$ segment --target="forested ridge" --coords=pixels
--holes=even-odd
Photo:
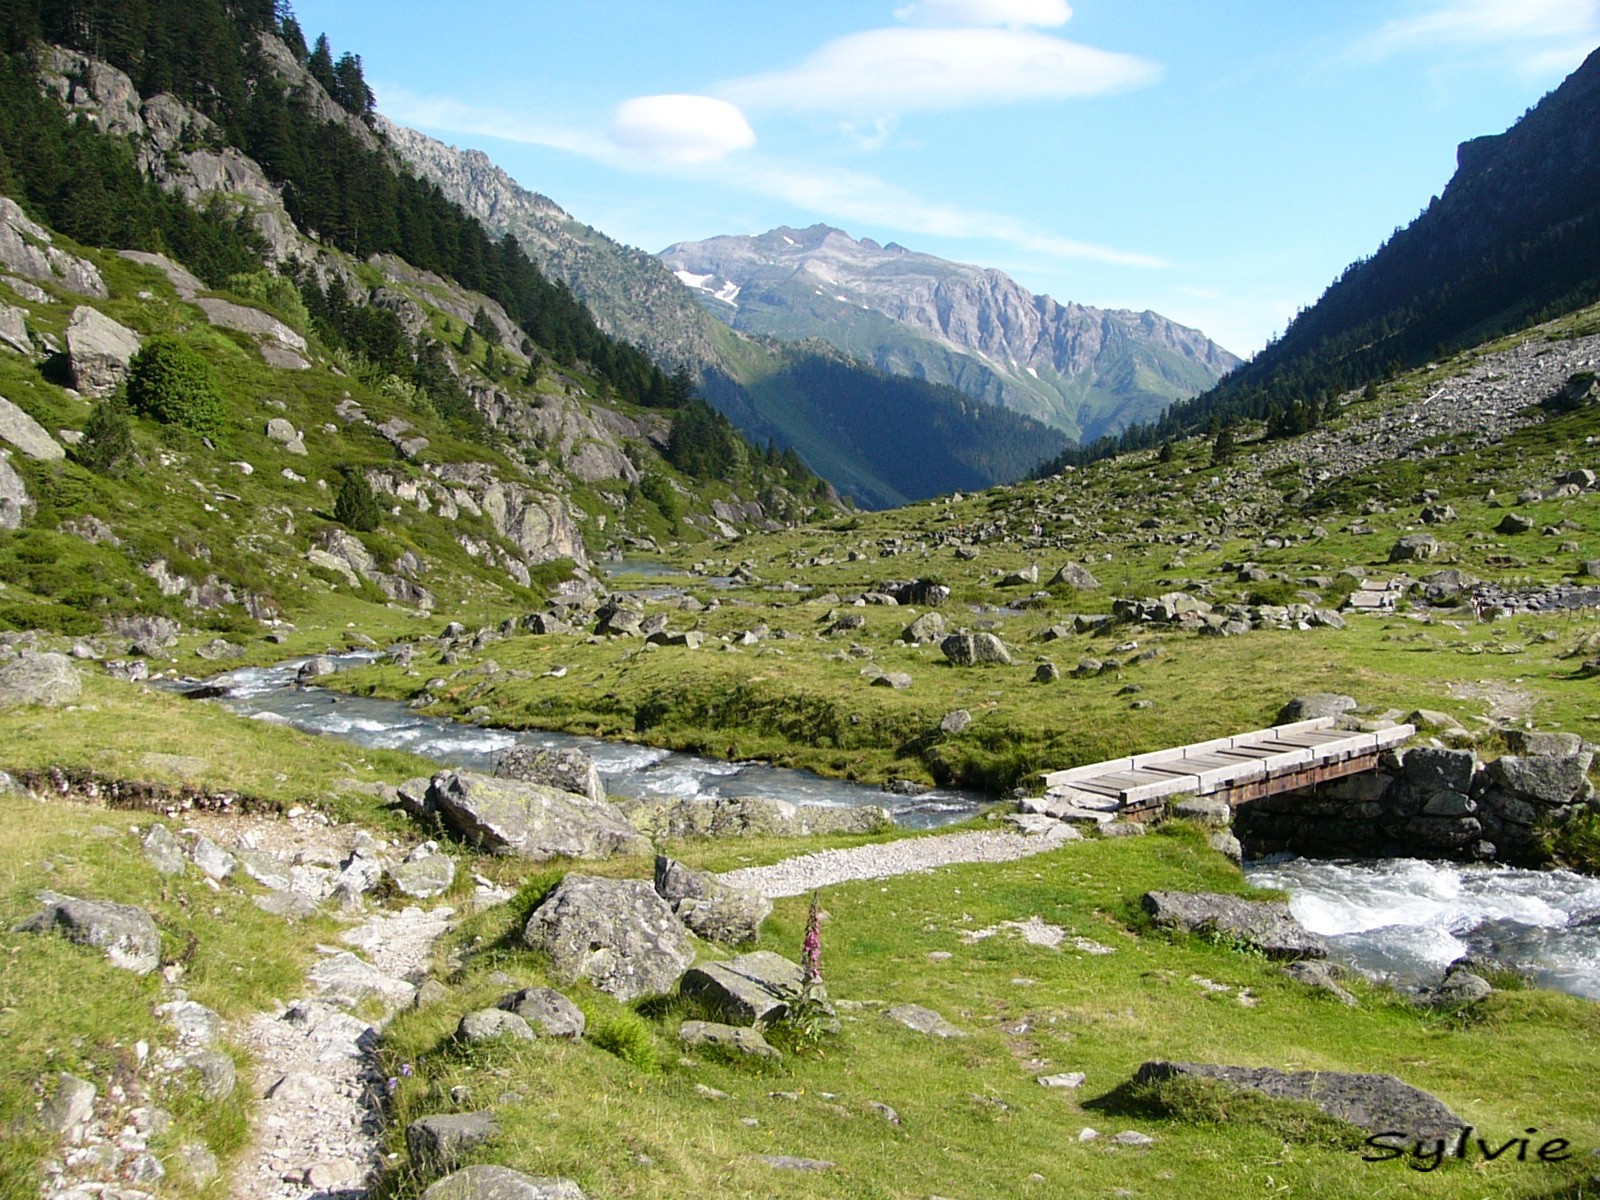
[[[1201,396],[1172,405],[1158,422],[1130,427],[1122,436],[1070,451],[1040,468],[1041,473],[1247,420],[1266,421],[1270,435],[1294,436],[1317,426],[1334,396],[1600,300],[1600,56],[1598,49],[1557,89],[1545,97],[1504,134],[1476,139],[1461,146],[1457,171],[1442,195],[1370,256],[1351,264],[1314,304],[1297,315],[1282,336]]]
[[[387,252],[495,298],[538,346],[559,363],[585,362],[626,401],[669,407],[675,399],[666,374],[639,349],[606,336],[564,284],[546,279],[511,236],[496,240],[433,185],[397,168],[396,160],[338,123],[320,119],[308,99],[272,73],[259,35],[278,37],[333,97],[359,118],[370,119],[372,100],[358,56],[347,53],[335,59],[324,38],[310,48],[289,6],[260,0],[25,0],[0,11],[0,37],[9,55],[0,84],[0,186],[24,200],[53,226],[84,242],[170,250],[213,284],[260,260],[245,226],[218,211],[196,214],[141,177],[125,144],[68,119],[57,103],[39,93],[30,56],[41,43],[58,44],[104,60],[128,74],[142,95],[168,91],[212,119],[222,140],[254,159],[283,191],[285,206],[301,228],[360,259]]]

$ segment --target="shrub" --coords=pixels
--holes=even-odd
[[[235,294],[271,308],[289,325],[301,333],[306,333],[310,327],[311,318],[298,288],[291,279],[262,271],[233,275],[227,281],[227,288]]]
[[[109,475],[117,473],[126,460],[132,457],[134,450],[131,427],[126,402],[119,396],[112,396],[97,402],[84,428],[84,437],[77,449],[76,456],[83,465],[100,474]]]
[[[651,1030],[647,1022],[636,1013],[627,1010],[591,1021],[585,1036],[592,1044],[613,1054],[641,1071],[652,1072],[658,1068],[659,1060]]]
[[[355,532],[372,532],[378,529],[381,522],[382,512],[371,486],[359,470],[347,468],[335,500],[334,515],[338,522]]]
[[[129,403],[134,410],[167,424],[177,425],[200,434],[215,433],[221,426],[223,407],[209,364],[187,343],[168,335],[158,335],[150,338],[132,360],[127,391]]]

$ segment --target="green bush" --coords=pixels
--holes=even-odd
[[[298,288],[293,281],[285,277],[262,271],[232,275],[227,281],[227,289],[240,297],[251,300],[270,308],[289,325],[303,334],[309,331],[311,318]]]
[[[657,472],[651,472],[643,477],[639,484],[639,491],[642,496],[653,504],[665,519],[676,529],[684,513],[684,501],[672,486],[665,476]]]
[[[659,1068],[659,1060],[652,1032],[648,1023],[636,1013],[624,1011],[611,1016],[599,1018],[590,1022],[585,1037],[594,1045],[615,1055],[641,1071],[653,1072]]]
[[[116,474],[134,452],[131,424],[126,404],[120,396],[112,396],[98,402],[92,411],[84,428],[84,436],[76,451],[76,456],[83,465],[99,474],[108,475]]]
[[[1558,829],[1546,835],[1545,843],[1547,851],[1560,865],[1585,874],[1600,875],[1600,813],[1587,809],[1573,816]]]
[[[100,623],[86,613],[61,605],[19,602],[0,606],[0,630],[37,630],[72,637],[91,636],[100,631]]]
[[[166,424],[177,425],[200,434],[216,433],[222,424],[223,404],[209,364],[187,343],[167,335],[157,335],[150,338],[132,360],[127,391],[129,403],[134,410]]]
[[[336,520],[351,530],[359,532],[372,532],[378,529],[383,514],[375,495],[363,473],[356,469],[347,468],[335,501],[334,514]]]

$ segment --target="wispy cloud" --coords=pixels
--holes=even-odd
[[[1055,27],[1066,23],[1073,13],[1066,0],[914,0],[894,12],[898,19],[914,24],[937,26],[972,26]]]
[[[724,100],[700,95],[673,94],[638,97],[624,102],[618,108],[610,130],[614,144],[645,157],[686,164],[714,161],[754,145],[757,137],[738,107]]]
[[[1081,98],[1144,86],[1160,78],[1160,66],[1140,57],[1101,50],[1025,28],[951,28],[891,27],[850,34],[825,44],[793,67],[731,81],[711,90],[748,109],[827,113],[870,118],[912,112],[1031,101]]]
[[[1411,52],[1445,49],[1485,52],[1532,75],[1570,69],[1600,42],[1600,0],[1451,0],[1408,16],[1392,19],[1351,47],[1349,57],[1358,61],[1376,61]]]
[[[1054,260],[1087,260],[1141,269],[1164,269],[1171,264],[1155,256],[1063,237],[999,214],[931,201],[865,172],[793,162],[754,153],[710,153],[740,139],[737,125],[715,126],[710,143],[696,140],[705,130],[691,118],[688,142],[672,141],[681,131],[675,117],[654,105],[637,124],[653,133],[644,148],[627,145],[615,122],[609,135],[549,126],[502,111],[385,87],[379,90],[383,112],[394,121],[427,129],[558,149],[621,169],[731,188],[772,199],[829,220],[871,225],[904,233],[999,242],[1032,255]],[[653,136],[659,123],[668,131],[659,138]]]

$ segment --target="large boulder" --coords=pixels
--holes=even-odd
[[[554,976],[569,984],[584,979],[623,1002],[669,991],[695,959],[694,941],[668,905],[647,881],[606,879],[570,873],[531,915],[523,932],[526,944],[549,955]]]
[[[941,650],[951,663],[958,666],[995,663],[1009,665],[1012,661],[1009,653],[1000,638],[990,633],[954,634],[947,637],[940,643]]]
[[[575,748],[550,749],[532,746],[516,746],[504,752],[495,764],[494,777],[531,783],[584,796],[597,803],[605,802],[606,794],[597,768],[591,756]]]
[[[724,961],[712,961],[697,965],[683,976],[679,989],[683,996],[695,999],[733,1023],[751,1025],[757,1022],[770,1023],[786,1015],[790,1004],[800,993],[804,985],[804,972],[800,966],[770,951],[755,951]]]
[[[1482,788],[1506,793],[1537,805],[1554,808],[1570,804],[1586,795],[1588,787],[1587,775],[1594,758],[1587,750],[1566,754],[1506,755],[1492,762],[1485,768]]]
[[[946,628],[943,616],[937,612],[929,612],[921,615],[908,625],[902,634],[902,639],[908,643],[919,644],[934,642],[944,638]]]
[[[876,806],[797,805],[787,801],[761,797],[700,797],[663,804],[641,801],[623,802],[629,820],[638,828],[661,839],[758,836],[795,837],[837,833],[880,833],[893,825],[886,809]]]
[[[1430,560],[1438,556],[1442,548],[1438,540],[1430,534],[1418,533],[1402,537],[1395,542],[1389,553],[1389,562],[1395,563]]]
[[[1212,1079],[1230,1090],[1255,1092],[1273,1098],[1313,1103],[1326,1114],[1373,1134],[1393,1134],[1405,1141],[1429,1145],[1440,1139],[1450,1146],[1465,1123],[1435,1097],[1390,1075],[1323,1071],[1283,1071],[1278,1069],[1151,1061],[1143,1064],[1134,1078],[1137,1084],[1154,1084],[1176,1079]]]
[[[668,857],[657,855],[654,880],[657,893],[670,904],[680,918],[696,935],[729,945],[758,940],[761,924],[772,911],[772,902],[759,894],[730,887],[709,874],[695,871]]]
[[[16,927],[17,932],[59,932],[72,941],[102,950],[112,965],[143,975],[155,969],[160,963],[160,934],[153,917],[142,908],[110,902],[87,900],[47,891],[38,896],[44,907],[38,914]]]
[[[1328,957],[1329,947],[1322,938],[1304,929],[1291,915],[1287,904],[1276,901],[1253,901],[1234,895],[1161,891],[1145,893],[1140,902],[1158,927],[1236,940],[1275,959],[1322,959]]]
[[[680,1028],[679,1037],[682,1044],[690,1049],[710,1047],[747,1057],[775,1061],[781,1059],[781,1053],[769,1044],[758,1030],[748,1027],[696,1020],[684,1021]]]
[[[557,857],[604,859],[616,854],[647,854],[651,846],[612,804],[550,787],[467,772],[446,771],[432,777],[426,804],[471,845],[490,853],[541,861]]]
[[[0,531],[20,530],[25,513],[34,507],[23,479],[9,463],[10,451],[0,449]]]
[[[276,342],[285,347],[302,353],[308,348],[304,337],[271,315],[261,310],[240,305],[216,298],[201,298],[193,301],[204,313],[208,322],[214,326],[242,332],[257,338]]]
[[[499,1133],[499,1124],[492,1112],[430,1115],[412,1122],[406,1129],[405,1137],[407,1150],[414,1166],[427,1170],[450,1170],[470,1151]]]
[[[65,654],[24,650],[12,657],[0,658],[0,710],[33,705],[56,707],[75,702],[80,697],[82,688],[81,678]]]
[[[65,451],[31,416],[7,399],[0,397],[0,440],[8,443],[35,460],[49,462],[62,460],[65,456]]]
[[[33,346],[27,330],[26,322],[27,312],[21,308],[0,303],[0,345],[26,355],[33,355]]]
[[[1061,567],[1049,581],[1048,586],[1065,585],[1078,590],[1096,590],[1101,586],[1099,582],[1088,568],[1078,563],[1067,563]]]
[[[82,306],[74,310],[66,333],[69,367],[74,386],[82,395],[98,397],[110,395],[127,376],[132,358],[138,353],[142,342],[139,335],[91,307]]]
[[[464,1168],[437,1181],[423,1192],[421,1200],[585,1200],[585,1195],[575,1182],[565,1178],[531,1177],[506,1167],[491,1165],[475,1165]]]

